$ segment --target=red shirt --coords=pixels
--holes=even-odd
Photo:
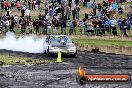
[[[9,3],[7,1],[5,2],[4,3],[4,7],[9,7]]]
[[[16,7],[20,7],[21,6],[20,2],[17,2],[16,5]]]
[[[109,3],[113,3],[115,1],[113,0],[108,0]]]

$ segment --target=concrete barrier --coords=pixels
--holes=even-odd
[[[128,55],[132,55],[132,47],[119,46],[115,46],[101,45],[88,45],[80,44],[76,44],[77,50],[80,51],[84,51],[97,52],[109,53],[120,54]]]

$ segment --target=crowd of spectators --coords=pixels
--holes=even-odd
[[[42,0],[1,0],[0,2],[1,6],[0,9],[4,12],[0,13],[0,33],[5,33],[9,31],[11,31],[15,33],[18,31],[23,34],[27,33],[30,34],[34,33],[39,34],[67,34],[71,35],[74,34],[76,35],[78,30],[80,34],[95,35],[105,35],[107,31],[107,34],[111,34],[115,36],[119,34],[118,33],[117,28],[119,28],[121,33],[121,35],[128,36],[129,36],[132,23],[132,7],[130,4],[126,5],[123,4],[127,3],[131,3],[131,0],[105,0],[100,3],[97,3],[96,0]],[[84,11],[82,8],[92,9],[92,12],[91,12],[83,14],[80,13]],[[39,15],[35,17],[31,16],[31,12],[35,11],[34,10],[38,11]],[[13,15],[11,13],[13,12],[10,12],[15,10],[21,13],[20,17],[17,13]],[[124,14],[125,13],[128,15],[124,16]]]

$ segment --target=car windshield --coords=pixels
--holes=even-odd
[[[51,43],[61,43],[59,42],[64,41],[66,43],[72,43],[71,39],[69,37],[65,36],[52,36],[50,39]]]

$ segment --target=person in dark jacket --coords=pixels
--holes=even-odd
[[[117,22],[121,32],[121,36],[123,34],[122,25],[121,27],[122,19],[120,17]]]
[[[13,21],[12,19],[10,22],[10,31],[15,33],[14,29],[15,23],[14,19]]]
[[[79,0],[75,0],[76,6],[80,5],[79,4]]]
[[[67,24],[66,26],[66,21],[67,20],[63,19],[62,24],[62,35],[64,31],[65,36],[66,34],[66,28]]]
[[[54,33],[57,34],[58,34],[58,31],[59,23],[57,19],[55,19],[54,24],[55,30],[54,28]]]
[[[46,20],[42,20],[42,34],[47,34],[47,24]]]
[[[19,21],[21,28],[21,32],[22,34],[26,32],[25,31],[26,22],[24,18],[23,18]]]
[[[39,27],[40,23],[39,25],[39,20],[37,19],[33,21],[33,24],[36,34],[40,33],[39,32]]]
[[[126,22],[127,24],[127,31],[128,35],[130,35],[131,23],[130,18],[127,18]]]
[[[75,9],[71,11],[73,12],[72,13],[73,19],[75,19],[76,13],[76,9]]]
[[[126,36],[127,37],[128,36],[126,32],[127,28],[127,23],[125,18],[124,17],[121,23],[122,29],[125,37]]]
[[[21,16],[24,17],[25,10],[22,8],[21,11]]]

